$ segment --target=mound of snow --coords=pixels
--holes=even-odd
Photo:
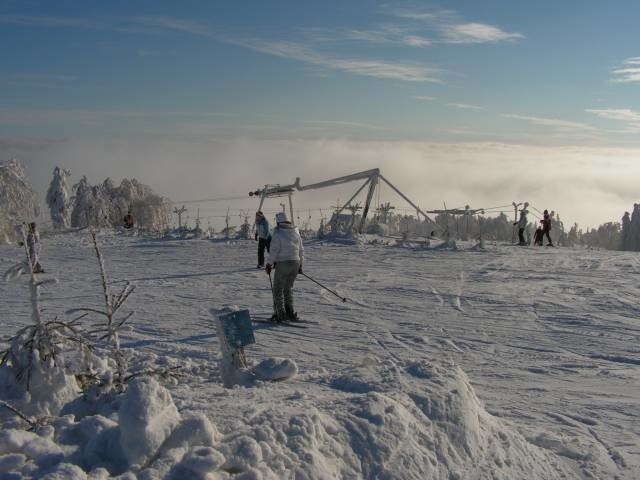
[[[288,379],[293,377],[297,374],[298,370],[296,363],[289,359],[273,357],[262,360],[259,364],[258,364],[252,368],[252,372],[261,380],[276,381]]]
[[[130,384],[122,400],[119,412],[120,435],[120,443],[126,459],[133,465],[142,465],[153,456],[168,437],[179,422],[179,415],[168,391],[162,387],[153,378],[136,380]]]
[[[24,414],[35,416],[59,414],[63,407],[77,397],[80,391],[74,376],[67,373],[62,364],[65,360],[59,357],[57,365],[50,362],[43,364],[34,360],[29,379],[29,391],[25,391],[25,382],[17,380],[23,365],[27,365],[27,359],[22,357],[17,365],[5,364],[0,370],[0,398],[9,400],[19,407]],[[23,357],[27,355],[25,350]]]
[[[461,479],[466,478],[507,479],[522,478],[548,480],[571,477],[552,452],[531,443],[514,429],[488,413],[478,399],[466,375],[457,366],[432,364],[423,361],[398,364],[389,361],[362,365],[319,380],[329,388],[326,396],[314,397],[313,406],[303,398],[296,398],[285,408],[277,404],[252,417],[247,427],[224,437],[215,449],[226,459],[221,468],[229,472],[246,474],[251,478],[298,478]],[[220,457],[209,450],[200,452],[209,464],[220,464]]]

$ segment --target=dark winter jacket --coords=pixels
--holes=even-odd
[[[267,239],[271,237],[271,235],[269,229],[269,223],[265,217],[262,217],[256,224],[256,232],[259,238]]]

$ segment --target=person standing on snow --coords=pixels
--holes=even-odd
[[[134,219],[130,209],[129,211],[128,209],[127,215],[123,218],[124,228],[126,229],[130,229],[134,227]]]
[[[262,211],[257,211],[255,217],[255,240],[258,241],[258,263],[257,268],[263,268],[264,264],[264,253],[265,249],[269,254],[271,240],[272,238],[269,229],[269,224]]]
[[[553,246],[553,243],[550,237],[551,223],[551,217],[548,211],[548,210],[545,209],[543,213],[543,218],[540,222],[542,223],[542,237],[547,236],[548,243],[547,246]]]
[[[304,255],[303,243],[297,228],[289,222],[284,212],[279,212],[276,216],[277,225],[273,233],[266,271],[269,276],[273,267],[275,270],[275,279],[273,285],[274,314],[272,320],[277,322],[298,321],[298,317],[293,307],[292,287],[298,273],[302,273],[302,266]]]
[[[514,225],[518,225],[519,246],[523,246],[527,245],[524,236],[524,232],[526,228],[528,222],[527,218],[528,210],[524,209],[520,211],[520,217],[518,222],[514,223]]]
[[[45,273],[41,266],[39,262],[40,238],[36,223],[33,222],[29,224],[29,231],[27,237],[27,245],[29,253],[29,257],[33,273]]]

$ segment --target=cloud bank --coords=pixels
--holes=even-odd
[[[392,141],[355,141],[344,139],[296,140],[254,140],[239,138],[227,140],[178,141],[159,138],[28,141],[0,141],[0,147],[5,155],[20,157],[27,165],[29,175],[43,197],[55,165],[71,169],[74,183],[84,174],[93,182],[101,181],[108,176],[118,181],[123,177],[135,177],[175,200],[179,200],[241,195],[267,183],[288,184],[300,176],[303,185],[376,167],[406,194],[424,208],[440,208],[445,200],[450,207],[469,205],[475,208],[486,208],[518,201],[528,201],[538,208],[556,210],[567,224],[575,221],[584,226],[595,226],[606,221],[618,220],[638,199],[636,180],[640,175],[639,149],[592,147],[545,147],[483,142],[455,143]],[[327,208],[339,198],[344,201],[358,184],[296,195],[296,205],[301,208]],[[384,187],[380,198],[402,207],[404,203]],[[231,208],[255,208],[248,196],[246,201],[233,202]]]

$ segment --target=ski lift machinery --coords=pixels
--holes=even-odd
[[[433,222],[423,210],[421,209],[381,174],[379,168],[373,169],[303,186],[300,183],[300,179],[298,176],[293,184],[285,185],[265,185],[264,188],[249,192],[249,196],[255,196],[260,197],[260,202],[258,210],[262,209],[264,203],[267,198],[288,197],[291,222],[295,218],[293,210],[293,202],[292,197],[295,190],[300,192],[336,186],[364,179],[365,181],[352,196],[336,213],[337,216],[344,210],[350,206],[353,201],[364,189],[368,187],[368,191],[366,199],[358,229],[358,233],[362,233],[365,225],[366,219],[375,190],[381,180],[385,183],[416,210],[417,216],[421,215],[428,221]]]

